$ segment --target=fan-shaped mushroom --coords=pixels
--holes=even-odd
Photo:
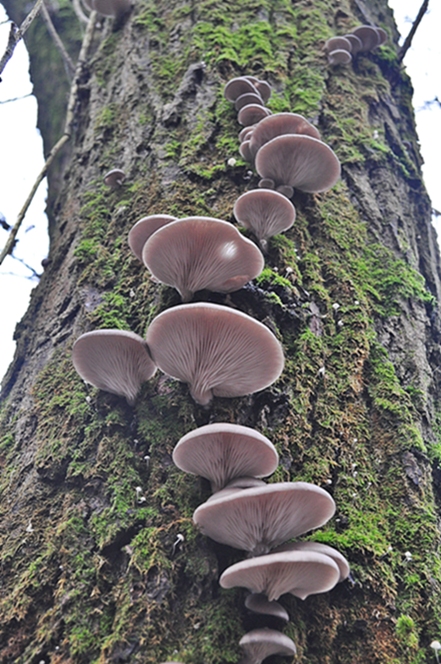
[[[245,656],[239,664],[259,664],[269,656],[278,654],[287,656],[296,654],[296,648],[294,642],[287,636],[276,630],[264,628],[256,629],[249,632],[240,640],[239,644],[242,648]]]
[[[302,116],[298,114],[285,112],[286,113],[278,113],[262,119],[256,126],[253,131],[250,140],[250,147],[253,157],[262,146],[278,136],[289,134],[297,134],[310,136],[320,140],[320,134],[316,128]]]
[[[132,228],[129,233],[128,238],[129,247],[135,256],[142,262],[142,251],[145,244],[152,234],[164,226],[176,220],[176,217],[165,215],[152,215],[141,218]]]
[[[258,188],[247,192],[241,195],[236,201],[234,206],[233,213],[239,223],[247,228],[251,229],[256,236],[259,242],[264,241],[273,236],[286,230],[291,227],[295,220],[296,216],[295,206],[282,193],[269,189]]]

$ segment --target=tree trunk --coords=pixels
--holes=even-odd
[[[51,251],[47,267],[16,333],[17,353],[3,384],[1,408],[1,661],[23,663],[159,662],[168,660],[210,664],[240,661],[239,640],[249,627],[243,589],[221,590],[218,575],[244,554],[200,536],[192,523],[193,510],[211,494],[206,481],[178,471],[170,456],[181,435],[210,422],[237,422],[263,432],[277,447],[281,460],[273,481],[309,481],[327,489],[336,501],[337,515],[311,538],[335,546],[351,563],[351,577],[330,592],[301,601],[286,593],[281,600],[291,616],[285,632],[297,644],[297,661],[312,664],[397,664],[435,661],[430,641],[439,638],[441,573],[438,555],[441,450],[437,407],[440,397],[440,266],[429,201],[422,183],[409,80],[397,63],[396,30],[385,0],[301,0],[199,1],[191,3],[138,0],[125,20],[100,19],[90,57],[81,75],[74,136],[50,180]],[[99,327],[129,329],[143,336],[155,315],[181,301],[173,289],[155,283],[127,247],[127,232],[140,217],[156,213],[184,216],[203,215],[233,221],[233,204],[241,193],[257,187],[258,177],[239,156],[237,114],[221,93],[228,79],[242,74],[263,77],[273,86],[270,110],[298,112],[311,119],[342,162],[342,180],[326,194],[294,193],[297,219],[290,231],[270,239],[265,270],[257,280],[229,296],[204,293],[198,298],[237,308],[269,326],[283,343],[287,365],[280,379],[268,389],[239,399],[215,398],[208,409],[193,403],[186,385],[159,373],[145,384],[133,408],[122,398],[86,386],[72,367],[71,348],[79,334]],[[46,152],[61,134],[68,89],[65,72],[39,18],[27,36]],[[323,50],[324,40],[368,21],[387,29],[390,42],[373,53],[359,55],[352,66],[329,68]],[[50,0],[51,14],[72,55],[78,52],[79,26],[68,1]],[[118,166],[127,178],[116,191],[103,185],[103,173]],[[26,0],[4,1],[12,19],[20,22],[28,5]]]

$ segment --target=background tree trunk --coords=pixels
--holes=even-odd
[[[170,2],[139,0],[125,21],[100,20],[89,61],[82,74],[74,139],[50,178],[51,253],[49,263],[16,334],[18,351],[3,384],[1,412],[1,661],[23,663],[158,662],[172,660],[198,664],[237,662],[240,658],[238,642],[248,625],[242,590],[220,590],[218,574],[243,554],[199,535],[192,524],[192,511],[210,495],[207,482],[177,471],[170,458],[181,435],[211,421],[235,422],[261,430],[276,444],[281,458],[275,481],[306,480],[327,488],[337,503],[337,516],[312,538],[333,545],[351,561],[352,577],[328,593],[300,601],[287,594],[282,599],[292,618],[285,631],[298,645],[298,661],[311,664],[391,664],[435,661],[429,643],[440,636],[439,498],[441,449],[437,410],[440,394],[440,269],[428,198],[422,183],[409,80],[396,63],[396,29],[384,0],[273,0]],[[121,398],[85,386],[71,365],[71,347],[80,333],[101,327],[128,329],[143,335],[156,313],[180,302],[175,290],[155,284],[127,247],[127,232],[140,217],[155,213],[213,216],[231,221],[234,202],[243,191],[257,186],[258,178],[239,157],[236,114],[221,92],[228,78],[251,73],[269,81],[275,90],[268,106],[274,111],[297,111],[313,121],[342,161],[342,179],[330,192],[318,195],[295,193],[297,220],[292,230],[271,240],[262,277],[228,297],[210,294],[205,299],[236,307],[270,326],[283,342],[287,368],[275,385],[255,395],[236,399],[215,399],[208,410],[193,403],[186,386],[158,373],[145,387],[133,408]],[[26,40],[40,108],[39,119],[47,152],[62,130],[68,86],[63,66],[39,18]],[[374,53],[359,56],[352,67],[329,69],[322,49],[325,39],[369,21],[387,29],[391,41]],[[53,0],[47,5],[72,56],[79,50],[79,25],[68,1]],[[121,189],[110,191],[102,184],[105,171],[119,167],[128,175]],[[4,1],[11,18],[19,22],[27,9],[27,0]],[[141,487],[147,502],[137,503],[136,487]],[[175,549],[178,533],[186,539]]]

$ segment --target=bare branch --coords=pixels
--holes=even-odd
[[[98,13],[94,10],[91,14],[78,59],[74,77],[69,96],[65,125],[63,134],[57,142],[52,148],[26,200],[19,213],[16,221],[10,232],[9,236],[3,249],[0,255],[0,266],[7,255],[12,253],[16,240],[17,234],[38,188],[58,153],[65,144],[70,140],[72,133],[72,127],[74,120],[74,112],[77,101],[79,82],[81,78],[82,71],[92,40]]]
[[[28,94],[18,97],[8,99],[0,101],[0,105],[18,101],[24,99],[29,98],[27,97],[31,97],[34,95],[32,93],[28,93]]]
[[[420,23],[423,17],[427,11],[429,4],[429,0],[424,0],[421,6],[417,16],[408,35],[405,40],[398,54],[398,63],[402,62],[407,52],[411,46],[413,38]]]
[[[75,71],[75,66],[68,53],[65,48],[64,44],[59,36],[53,23],[49,12],[47,8],[44,0],[43,0],[41,9],[43,17],[49,32],[54,42],[60,53],[69,79],[71,78]]]
[[[7,63],[12,56],[16,46],[23,37],[29,27],[38,14],[41,8],[43,0],[37,0],[32,10],[24,20],[19,29],[15,23],[11,23],[11,27],[8,41],[5,52],[0,60],[0,74],[2,73]]]

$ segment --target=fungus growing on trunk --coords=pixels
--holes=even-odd
[[[347,65],[352,61],[352,57],[351,53],[343,49],[336,49],[328,54],[328,60],[329,64],[334,65]]]
[[[193,520],[202,533],[220,543],[250,552],[253,556],[258,556],[291,539],[321,526],[331,518],[335,511],[335,504],[332,498],[326,491],[315,485],[303,482],[272,483],[261,487],[240,490],[230,495],[215,494],[214,498],[199,506],[194,513]]]
[[[75,369],[85,381],[102,390],[126,397],[128,403],[133,403],[143,382],[150,379],[156,371],[156,366],[149,356],[145,341],[135,333],[119,330],[102,329],[82,334],[73,345],[72,358]]]
[[[257,104],[253,103],[242,107],[238,114],[238,120],[239,124],[247,126],[247,127],[259,122],[264,118],[271,115],[271,111],[264,106]]]
[[[189,384],[191,395],[201,405],[209,404],[213,396],[228,397],[243,396],[266,388],[278,378],[284,367],[284,357],[281,345],[267,327],[244,313],[219,305],[204,303],[193,303],[179,306],[166,310],[154,319],[147,332],[147,342],[154,361],[164,373]]]
[[[311,551],[331,557],[338,566],[340,575],[339,581],[342,581],[348,577],[350,572],[349,565],[345,557],[332,547],[318,542],[308,541],[302,541],[304,542],[287,543],[283,544],[275,549],[274,548],[274,553],[278,552],[299,551]]]
[[[277,601],[269,601],[267,597],[263,594],[257,593],[251,593],[246,596],[245,602],[245,606],[248,610],[258,614],[268,615],[279,619],[285,622],[289,622],[289,616],[287,611]]]
[[[249,78],[251,77],[237,77],[230,80],[226,85],[224,89],[224,95],[227,100],[234,103],[237,99],[239,97],[247,93],[259,94],[253,82]]]
[[[104,179],[104,183],[111,189],[118,189],[122,184],[126,177],[124,172],[120,169],[113,169],[105,174]]]
[[[175,216],[165,215],[152,215],[141,218],[132,228],[129,233],[128,238],[129,247],[136,257],[142,262],[142,251],[145,244],[152,234],[164,226],[172,222],[177,220]]]
[[[309,595],[325,592],[333,588],[339,580],[339,570],[337,565],[330,557],[319,553],[293,551],[282,553],[272,553],[238,562],[225,570],[221,576],[219,582],[222,588],[244,587],[253,593],[264,593],[270,601],[277,600],[282,594],[289,593],[304,600]]]
[[[204,289],[224,293],[231,292],[243,287],[246,283],[260,274],[264,266],[264,258],[254,243],[242,236],[232,224],[221,220],[204,217],[190,217],[169,223],[154,233],[144,245],[142,253],[143,262],[157,280],[173,287],[178,290],[184,302],[190,300],[196,291]]]
[[[268,476],[274,472],[278,464],[278,454],[273,444],[264,436],[253,429],[235,424],[221,423],[216,423],[201,427],[189,432],[179,440],[173,452],[173,461],[181,470],[204,477],[210,480],[213,493],[217,492],[233,479],[249,476],[258,478]]]
[[[274,629],[264,628],[256,629],[249,632],[240,640],[239,644],[242,648],[244,652],[244,657],[239,664],[260,664],[263,660],[272,655],[292,656],[296,654],[296,648],[294,643],[289,637]]]
[[[236,201],[234,206],[233,213],[239,223],[252,231],[260,242],[265,241],[269,238],[286,230],[291,227],[294,222],[296,217],[296,213],[294,205],[282,193],[269,189],[258,188],[247,192],[241,195]]]
[[[250,148],[254,157],[260,148],[271,140],[279,136],[290,134],[307,135],[320,140],[320,133],[315,127],[302,116],[298,114],[285,112],[286,113],[278,113],[262,119],[256,126],[250,139],[251,143]]]

